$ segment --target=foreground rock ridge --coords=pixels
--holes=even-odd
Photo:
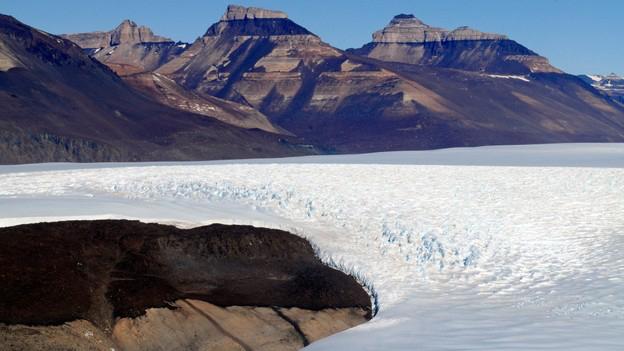
[[[171,350],[273,349],[278,350],[298,349],[317,339],[361,323],[370,318],[371,302],[367,293],[353,278],[322,264],[306,240],[283,231],[243,226],[214,225],[185,230],[169,226],[128,221],[104,220],[46,223],[0,228],[0,237],[11,241],[0,249],[0,273],[3,278],[0,300],[0,339],[6,350],[64,348],[80,350],[90,348],[73,344],[76,333],[85,333],[105,349],[110,346],[128,350],[157,350],[168,344]]]
[[[113,31],[68,35],[91,57],[115,72],[103,74],[116,82],[116,90],[94,78],[78,85],[78,78],[105,68],[91,64],[54,80],[54,87],[37,85],[37,81],[47,81],[51,66],[18,79],[33,54],[0,49],[0,83],[6,93],[0,95],[6,109],[0,123],[10,122],[12,131],[0,136],[0,162],[124,160],[177,160],[277,156],[317,153],[354,153],[489,145],[567,142],[624,142],[624,106],[616,95],[553,67],[548,60],[504,35],[487,33],[465,27],[449,30],[433,27],[411,15],[396,15],[387,26],[373,35],[373,41],[358,49],[338,50],[279,11],[229,5],[222,18],[191,44],[173,42],[127,20]],[[54,46],[55,36],[49,36],[56,58],[68,55],[65,48]],[[71,109],[55,101],[82,101],[85,91],[90,97]],[[150,114],[142,104],[125,96],[133,95],[150,102]],[[16,38],[9,34],[3,47],[13,48]],[[30,87],[37,91],[44,90],[43,98],[35,98]],[[196,128],[198,114],[205,127]],[[137,113],[131,116],[127,111],[130,104]],[[153,125],[168,121],[167,129]],[[35,119],[38,123],[22,124],[26,119]],[[27,105],[23,103],[24,95],[30,98]],[[133,129],[127,126],[129,120],[135,124]],[[172,131],[176,126],[185,131]]]

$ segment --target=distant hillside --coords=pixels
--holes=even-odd
[[[578,76],[586,82],[592,85],[592,86],[606,95],[623,104],[624,104],[624,78],[613,73],[607,76],[597,75],[584,75]]]
[[[0,15],[0,132],[0,163],[16,163],[62,161],[77,161],[82,162],[103,161],[191,160],[298,155],[308,153],[309,149],[293,146],[286,136],[255,130],[241,129],[208,117],[171,108],[149,98],[130,88],[110,69],[89,57],[76,45],[69,41],[27,26],[9,16]]]
[[[157,72],[172,78],[182,86],[203,95],[215,96],[251,106],[268,116],[273,123],[316,145],[342,153],[434,148],[477,145],[587,141],[624,141],[624,110],[616,103],[598,93],[576,77],[561,73],[543,58],[505,37],[462,28],[454,31],[434,30],[407,14],[395,17],[400,26],[421,26],[405,40],[421,40],[423,45],[436,45],[444,60],[434,63],[384,61],[384,56],[368,57],[357,51],[344,52],[333,47],[280,12],[230,6],[219,22],[211,26],[204,35],[177,57],[160,67]],[[380,41],[392,41],[406,34],[393,25],[375,36]],[[375,52],[380,53],[385,47],[379,47]]]
[[[178,160],[295,155],[313,152],[344,153],[429,149],[462,146],[567,142],[624,142],[624,109],[616,79],[606,79],[604,83],[569,75],[552,66],[547,59],[505,36],[463,27],[452,30],[431,27],[412,15],[396,15],[384,29],[374,33],[372,42],[359,49],[339,51],[280,11],[229,5],[224,15],[192,44],[175,42],[127,19],[111,31],[63,35],[82,47],[22,24],[7,16],[2,17],[0,51],[0,100],[6,108],[1,115],[3,162],[123,160]]]

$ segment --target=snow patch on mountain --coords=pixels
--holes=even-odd
[[[489,74],[486,76],[493,78],[511,79],[522,80],[520,81],[530,82],[530,81],[527,77],[518,75],[501,75]]]

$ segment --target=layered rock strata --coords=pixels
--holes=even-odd
[[[465,26],[450,30],[433,27],[426,24],[412,15],[401,14],[394,17],[385,28],[373,33],[373,41],[359,49],[350,50],[354,53],[386,61],[453,68],[469,70],[514,74],[522,74],[532,72],[561,72],[549,64],[547,59],[535,53],[503,35],[483,32]]]
[[[188,49],[178,57],[159,68],[157,72],[174,80],[180,85],[201,95],[218,97],[253,107],[269,117],[270,121],[328,152],[370,152],[384,150],[425,149],[454,146],[587,140],[604,137],[614,140],[623,138],[621,110],[592,91],[577,79],[552,71],[547,63],[530,50],[502,36],[461,28],[451,31],[432,28],[409,15],[400,15],[373,46],[378,55],[360,51],[344,52],[332,47],[306,29],[287,18],[267,10],[257,17],[258,10],[229,9],[225,15]],[[405,41],[414,40],[418,42],[391,42],[392,35]]]
[[[86,53],[106,65],[124,78],[126,82],[144,94],[170,107],[214,118],[232,125],[248,129],[258,129],[273,133],[288,135],[289,132],[272,124],[265,115],[247,105],[230,102],[210,96],[199,96],[168,78],[153,72],[161,66],[183,53],[189,45],[184,43],[176,43],[169,39],[156,35],[147,27],[138,25],[133,21],[125,20],[114,30],[107,32],[100,32],[65,35],[64,37],[73,41],[84,49]],[[232,18],[242,17],[259,18],[263,15],[270,15],[261,11],[250,10],[246,12],[240,12],[242,8],[232,6]]]
[[[84,49],[87,53],[110,67],[121,76],[125,75],[152,71],[179,55],[188,45],[184,43],[175,42],[168,38],[156,35],[147,26],[140,26],[130,20],[125,20],[112,31],[104,32],[81,33],[61,35],[65,38],[74,42]]]
[[[413,15],[402,14],[394,17],[387,26],[383,29],[373,33],[373,42],[378,43],[413,43],[436,42],[451,40],[503,40],[508,38],[504,35],[481,32],[467,27],[460,27],[454,30],[450,31],[441,28],[431,27],[420,20]]]

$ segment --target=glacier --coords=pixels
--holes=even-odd
[[[309,345],[309,350],[620,350],[624,349],[624,162],[624,144],[555,144],[551,145],[505,146],[278,159],[198,162],[111,164],[44,164],[0,167],[0,226],[73,219],[125,218],[190,227],[212,223],[248,224],[288,230],[309,239],[324,262],[356,276],[373,294],[377,313],[370,322]]]

